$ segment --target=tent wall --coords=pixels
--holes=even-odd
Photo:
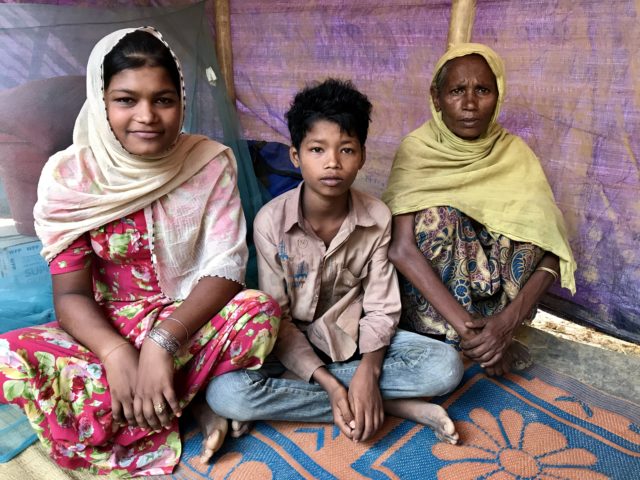
[[[490,45],[504,57],[507,67],[507,96],[500,121],[511,131],[522,136],[539,156],[567,222],[578,266],[576,296],[555,288],[545,302],[566,317],[582,320],[623,338],[640,341],[640,306],[636,298],[640,283],[640,256],[637,251],[640,235],[639,155],[640,108],[640,4],[633,0],[602,2],[598,0],[535,0],[529,1],[485,0],[478,2],[472,40]],[[356,185],[378,196],[383,191],[399,140],[429,117],[426,98],[434,64],[446,46],[451,2],[407,0],[306,0],[300,3],[281,0],[230,0],[236,104],[245,138],[289,142],[283,116],[295,91],[307,83],[330,76],[352,79],[374,102],[374,115],[367,147],[367,163]],[[123,2],[105,0],[101,2],[53,0],[45,3],[118,5]],[[126,3],[141,5],[176,3],[140,0]],[[206,4],[213,25],[212,0]]]
[[[490,45],[504,57],[507,67],[507,94],[501,120],[508,129],[522,136],[539,156],[567,222],[578,264],[576,296],[554,289],[547,303],[564,315],[586,321],[616,335],[640,341],[640,306],[636,298],[640,282],[640,197],[639,193],[640,119],[640,3],[632,1],[602,2],[598,0],[518,1],[485,0],[478,3],[472,40]],[[245,137],[288,142],[288,136],[283,117],[294,92],[307,83],[328,76],[350,78],[373,100],[374,108],[366,165],[357,185],[375,194],[382,193],[399,140],[429,117],[426,98],[434,64],[445,49],[451,2],[442,1],[310,0],[303,2],[249,0],[231,1],[235,88]]]

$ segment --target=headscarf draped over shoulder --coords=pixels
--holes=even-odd
[[[532,243],[558,256],[560,260],[562,286],[575,293],[574,273],[576,266],[569,244],[563,217],[555,202],[551,189],[537,157],[521,138],[506,131],[497,121],[505,94],[505,72],[502,60],[491,48],[480,44],[465,43],[454,46],[442,56],[435,67],[434,80],[441,69],[449,60],[472,54],[482,55],[496,77],[499,97],[496,108],[486,133],[472,142],[458,137],[444,125],[441,112],[437,112],[430,96],[429,100],[432,118],[403,139],[395,157],[387,187],[382,197],[394,215],[416,212],[430,207],[447,205],[458,209],[482,224],[492,233],[504,235],[516,241]]]
[[[140,30],[150,33],[167,45],[158,31],[150,27],[118,30],[101,39],[91,51],[87,68],[87,98],[75,122],[72,146],[51,156],[42,171],[38,187],[38,200],[34,208],[35,229],[43,244],[42,256],[49,262],[84,233],[144,208],[160,284],[165,294],[173,298],[185,298],[202,276],[220,276],[243,283],[247,252],[245,238],[246,228],[236,185],[236,160],[229,148],[204,136],[181,133],[167,151],[151,156],[134,155],[125,150],[113,133],[107,120],[103,83],[103,63],[105,57],[125,35]],[[185,91],[180,62],[170,49],[180,73],[180,97],[182,101],[181,126],[184,118]]]

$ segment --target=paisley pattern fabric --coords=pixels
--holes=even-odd
[[[169,474],[178,462],[181,454],[181,443],[177,419],[169,429],[157,433],[134,427],[120,427],[112,423],[111,400],[105,370],[97,357],[59,327],[57,321],[46,325],[18,330],[0,336],[0,403],[14,403],[24,410],[41,441],[49,448],[52,458],[64,467],[104,474],[109,472],[119,476]],[[93,230],[81,237],[52,261],[50,268],[53,275],[79,270],[88,266],[92,268],[95,298],[113,325],[130,343],[140,348],[147,333],[169,316],[181,304],[166,297],[161,290],[155,274],[150,241],[143,210]],[[267,295],[254,290],[245,290],[234,297],[222,310],[191,337],[189,344],[175,359],[175,387],[182,406],[186,406],[200,389],[213,377],[236,369],[260,367],[273,346],[279,326],[279,306]]]
[[[504,235],[491,236],[486,228],[457,209],[445,205],[426,209],[415,213],[415,234],[418,247],[454,297],[468,312],[486,317],[500,312],[518,293],[546,252],[533,244],[513,241]],[[413,331],[434,335],[444,335],[451,340],[458,340],[456,332],[410,282],[401,277],[403,311],[402,324]],[[528,318],[533,318],[535,311]]]

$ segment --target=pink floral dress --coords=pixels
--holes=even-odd
[[[180,460],[181,442],[176,418],[170,429],[155,433],[136,427],[113,427],[111,401],[105,371],[97,357],[62,330],[56,321],[45,325],[17,330],[0,336],[0,402],[18,404],[25,412],[43,444],[49,448],[52,458],[63,467],[86,470],[98,474],[112,473],[119,476],[169,474]],[[160,289],[154,269],[144,212],[140,211],[91,231],[78,239],[51,262],[50,268],[53,275],[79,270],[90,265],[93,273],[95,298],[113,324],[128,341],[139,349],[148,331],[172,314],[180,303],[167,298]],[[274,344],[279,324],[279,307],[270,297],[258,291],[244,290],[235,297],[213,318],[191,337],[188,349],[175,359],[175,389],[184,407],[213,376],[243,368],[259,368]]]

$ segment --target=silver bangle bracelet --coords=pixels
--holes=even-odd
[[[170,317],[172,316],[165,318],[165,321],[171,320],[181,325],[184,330],[186,334],[186,342],[188,342],[190,337],[189,331],[184,323],[180,320],[174,317]]]
[[[173,357],[180,347],[180,343],[178,341],[176,337],[167,331],[161,328],[156,327],[151,330],[147,336],[151,340],[171,354]]]

